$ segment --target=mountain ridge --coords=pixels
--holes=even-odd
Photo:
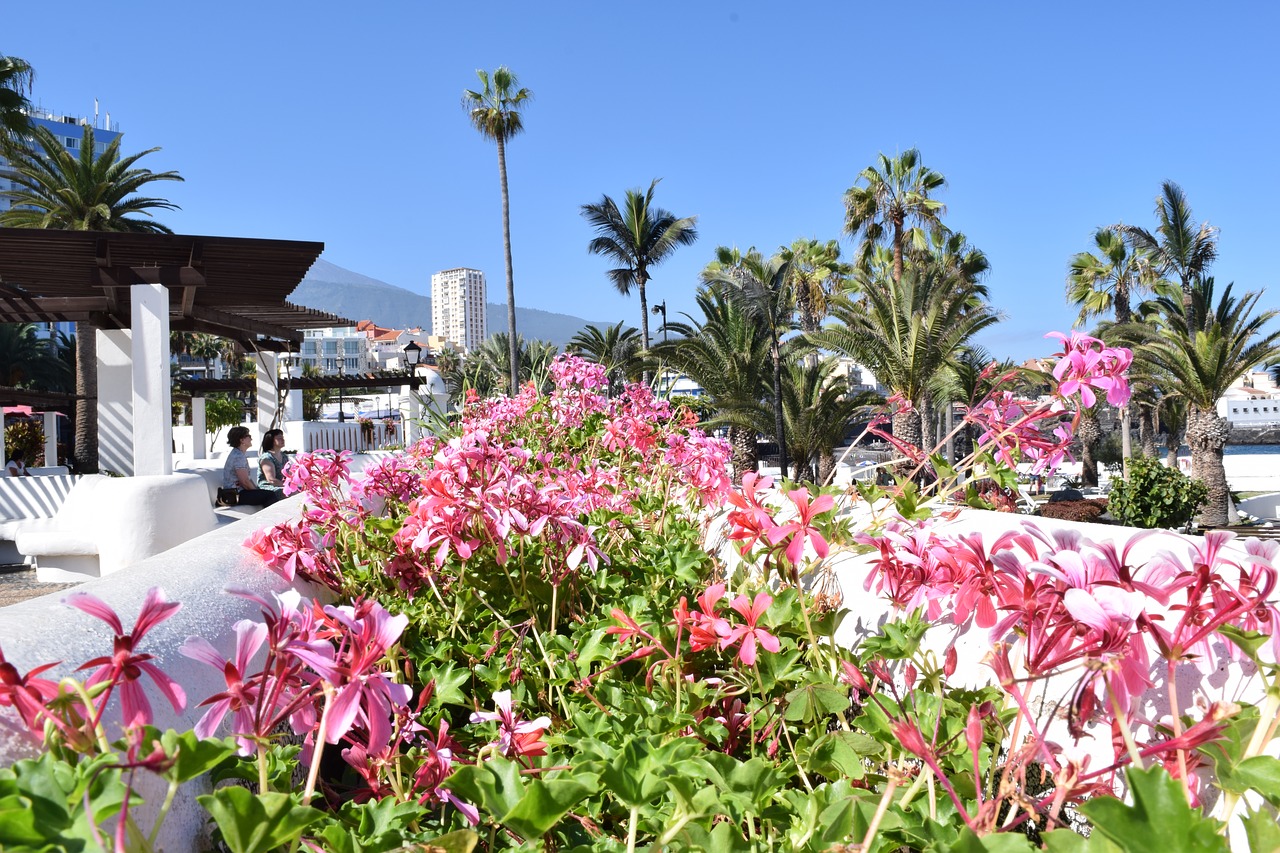
[[[380,326],[391,328],[421,327],[425,330],[431,330],[431,301],[430,297],[334,264],[320,257],[290,296],[291,303],[333,313],[351,320],[370,320]],[[517,332],[526,339],[547,340],[563,348],[585,325],[610,326],[614,323],[591,321],[571,315],[516,306]],[[490,334],[505,331],[507,326],[507,307],[505,303],[487,302],[486,321]]]

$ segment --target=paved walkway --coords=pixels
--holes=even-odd
[[[37,581],[35,569],[21,564],[15,565],[0,565],[0,607],[6,606],[40,596],[73,588],[79,584],[71,583],[42,583]]]

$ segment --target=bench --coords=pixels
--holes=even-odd
[[[17,531],[20,527],[33,521],[51,519],[58,511],[80,478],[66,474],[64,469],[62,474],[15,478],[0,476],[0,564],[10,564],[22,561],[22,555],[17,551],[14,541]]]
[[[213,529],[218,524],[202,478],[191,473],[153,476],[117,477],[89,476],[80,478],[52,519],[23,523],[16,532],[15,544],[20,553],[35,560],[38,580],[46,582],[76,582],[109,574],[166,550]]]
[[[222,483],[223,468],[199,467],[191,466],[178,469],[180,473],[188,473],[200,476],[203,480],[208,491],[210,505],[215,507],[218,524],[231,523],[254,514],[264,508],[257,506],[239,506],[227,507],[217,506],[217,493]],[[251,460],[251,466],[257,461]]]

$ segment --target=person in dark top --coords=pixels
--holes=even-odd
[[[222,489],[236,490],[236,504],[243,505],[266,506],[272,505],[283,497],[283,492],[257,489],[250,475],[247,451],[252,444],[252,436],[250,430],[243,426],[235,426],[229,432],[227,441],[232,448],[223,467]]]

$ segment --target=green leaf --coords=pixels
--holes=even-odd
[[[471,677],[471,672],[467,669],[459,669],[454,662],[450,661],[446,665],[431,668],[428,673],[424,673],[424,677],[433,680],[435,684],[434,701],[441,704],[468,706],[468,700],[461,688],[468,683]]]
[[[541,839],[571,808],[596,791],[597,787],[584,779],[564,779],[532,780],[519,802],[506,814],[502,816],[500,823],[527,840]]]
[[[1121,850],[1101,833],[1095,833],[1087,838],[1068,828],[1061,828],[1041,835],[1045,845],[1045,849],[1051,853],[1117,853]]]
[[[420,844],[398,848],[391,853],[472,853],[478,844],[479,838],[475,832],[468,830],[458,830]]]
[[[1255,791],[1274,806],[1280,807],[1280,759],[1266,755],[1252,757],[1228,769],[1220,768],[1219,785],[1226,790],[1242,794],[1250,790]]]
[[[49,839],[43,827],[38,828],[35,814],[32,809],[30,800],[16,794],[0,797],[0,849],[7,849],[13,846],[24,845],[38,846]]]
[[[458,768],[447,780],[448,789],[463,800],[479,804],[485,812],[496,820],[514,809],[524,792],[519,765],[505,758],[494,758],[481,765],[465,765]]]
[[[1002,832],[979,837],[970,828],[964,827],[957,842],[950,847],[950,853],[1024,853],[1037,849],[1026,836],[1020,833]]]
[[[166,754],[176,759],[174,765],[165,773],[165,777],[179,783],[184,783],[214,769],[236,754],[237,746],[233,738],[200,740],[192,730],[179,734],[172,730],[167,730],[160,737],[161,744]]]
[[[1248,813],[1243,822],[1251,853],[1272,853],[1280,849],[1280,825],[1277,824],[1275,816],[1264,810]]]
[[[1257,654],[1258,650],[1270,640],[1269,636],[1260,632],[1244,630],[1234,625],[1222,625],[1216,631],[1227,638],[1256,663],[1258,661]]]
[[[197,798],[198,802],[210,813],[219,828],[223,841],[232,853],[266,853],[274,848],[292,844],[310,826],[324,817],[323,813],[311,807],[302,805],[291,794],[271,793],[258,795],[240,786],[230,786]]]
[[[858,732],[846,731],[825,733],[818,739],[808,754],[806,768],[811,772],[818,773],[832,780],[840,778],[861,779],[866,774],[865,758],[879,754],[883,748],[876,740]]]
[[[1093,823],[1096,829],[1129,853],[1145,853],[1150,850],[1165,853],[1198,853],[1227,850],[1225,840],[1218,834],[1219,822],[1208,818],[1189,807],[1180,784],[1162,768],[1156,767],[1144,770],[1132,768],[1127,772],[1133,805],[1108,797],[1098,797],[1085,803],[1081,809]]]
[[[849,709],[850,703],[848,691],[829,684],[807,684],[788,693],[785,698],[788,704],[783,718],[790,722],[799,722],[816,723],[831,715],[841,714]]]

